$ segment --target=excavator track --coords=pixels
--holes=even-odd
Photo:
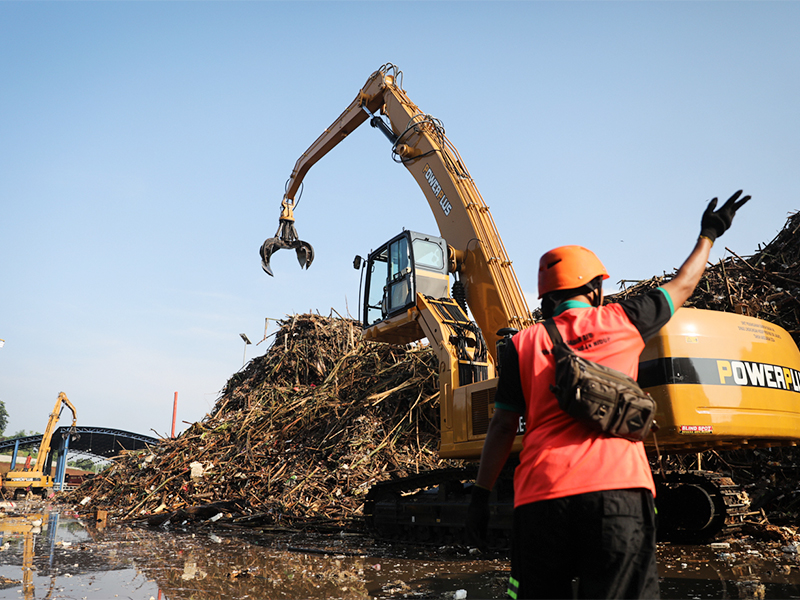
[[[670,472],[655,475],[659,524],[659,538],[665,541],[684,543],[704,543],[718,536],[731,534],[739,530],[750,512],[750,501],[747,493],[729,477],[711,471],[689,471],[685,472]]]
[[[379,539],[423,545],[467,544],[464,525],[470,500],[470,486],[478,472],[476,466],[461,468],[441,469],[397,480],[382,482],[373,486],[367,496],[364,508],[366,524],[373,536]],[[490,502],[489,549],[505,549],[509,547],[513,510],[513,486],[511,476],[501,477],[492,493]]]
[[[365,502],[364,511],[367,528],[376,539],[420,545],[469,544],[464,529],[470,498],[470,485],[477,473],[477,467],[469,467],[437,470],[401,479],[378,483],[370,489]],[[687,471],[656,474],[657,497],[656,502],[659,520],[659,541],[698,544],[706,543],[718,536],[732,534],[740,528],[749,512],[750,503],[747,493],[729,477],[711,471]],[[490,499],[489,550],[505,550],[509,548],[513,516],[513,470],[507,469],[496,485]]]

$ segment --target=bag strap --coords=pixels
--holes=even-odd
[[[563,354],[575,354],[572,350],[563,340],[555,324],[554,320],[551,318],[544,321],[543,324],[550,338],[554,345],[554,351]]]

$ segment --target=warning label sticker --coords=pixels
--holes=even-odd
[[[713,427],[710,425],[680,425],[680,434],[713,434]]]

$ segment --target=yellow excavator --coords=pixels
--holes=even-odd
[[[9,471],[5,476],[2,483],[3,488],[15,496],[27,491],[39,493],[44,497],[53,490],[54,480],[51,475],[52,467],[52,462],[50,458],[51,446],[51,441],[64,406],[71,410],[73,418],[68,435],[76,438],[76,409],[62,391],[58,396],[53,412],[49,414],[49,418],[38,452],[36,462],[30,470],[25,469]]]
[[[311,245],[298,239],[294,215],[297,194],[307,171],[366,120],[390,140],[393,159],[404,166],[418,183],[439,227],[439,236],[404,231],[369,254],[364,265],[366,279],[361,316],[365,339],[401,345],[427,339],[439,359],[441,440],[440,457],[478,460],[493,411],[499,353],[514,333],[534,322],[489,210],[459,154],[447,137],[440,121],[422,112],[402,89],[402,72],[388,63],[372,74],[348,107],[298,159],[285,188],[277,236],[266,240],[260,250],[263,270],[272,276],[270,258],[277,249],[294,248],[301,266],[308,268],[315,254]],[[653,457],[659,453],[695,453],[704,450],[794,444],[800,439],[800,353],[788,333],[778,326],[742,315],[683,308],[647,346],[641,357],[640,382],[658,403],[658,434],[645,442]],[[364,508],[368,524],[378,536],[434,542],[460,541],[468,497],[467,481],[474,477],[474,468],[440,470],[373,486]],[[666,536],[700,541],[741,523],[750,506],[746,494],[728,478],[698,469],[681,472],[656,471],[660,519]],[[509,477],[496,484],[491,501],[490,535],[496,547],[504,546],[511,523],[513,491]],[[523,429],[522,423],[513,450],[520,451]],[[362,269],[360,256],[353,265]]]

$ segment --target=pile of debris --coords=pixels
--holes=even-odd
[[[174,439],[166,439],[147,453],[121,456],[115,464],[73,492],[66,502],[83,503],[83,510],[105,509],[118,518],[137,519],[149,515],[153,523],[204,516],[204,510],[189,507],[224,502],[224,507],[238,513],[258,513],[261,524],[291,525],[298,522],[320,526],[345,522],[359,514],[368,489],[374,482],[458,463],[438,459],[438,364],[430,347],[407,349],[362,340],[358,322],[306,313],[279,321],[280,328],[267,354],[254,359],[230,378],[212,413]]]
[[[800,212],[790,215],[784,227],[772,241],[752,256],[745,259],[726,247],[726,251],[732,255],[708,267],[695,291],[684,306],[737,313],[758,318],[778,325],[790,332],[796,344],[800,345],[800,243]],[[639,282],[621,281],[622,291],[609,297],[609,301],[617,301],[627,297],[636,295],[661,286],[674,275],[666,275]]]
[[[114,464],[63,499],[85,511],[105,510],[118,519],[149,519],[152,524],[213,516],[222,508],[265,526],[346,526],[360,514],[366,493],[374,483],[447,466],[459,466],[461,462],[438,459],[438,363],[432,350],[424,346],[406,349],[362,340],[358,322],[306,313],[285,318],[266,355],[254,359],[230,378],[211,414],[174,439],[167,439],[146,453],[122,455]],[[800,213],[795,213],[772,242],[747,259],[736,254],[709,267],[688,306],[749,314],[783,326],[800,344],[800,239]],[[753,485],[770,485],[763,477],[800,473],[800,459],[791,448],[737,455],[717,455],[721,467]],[[800,498],[791,488],[761,499],[761,506],[795,514]],[[624,290],[609,300],[613,301],[660,286],[671,277],[667,275],[623,286]]]

